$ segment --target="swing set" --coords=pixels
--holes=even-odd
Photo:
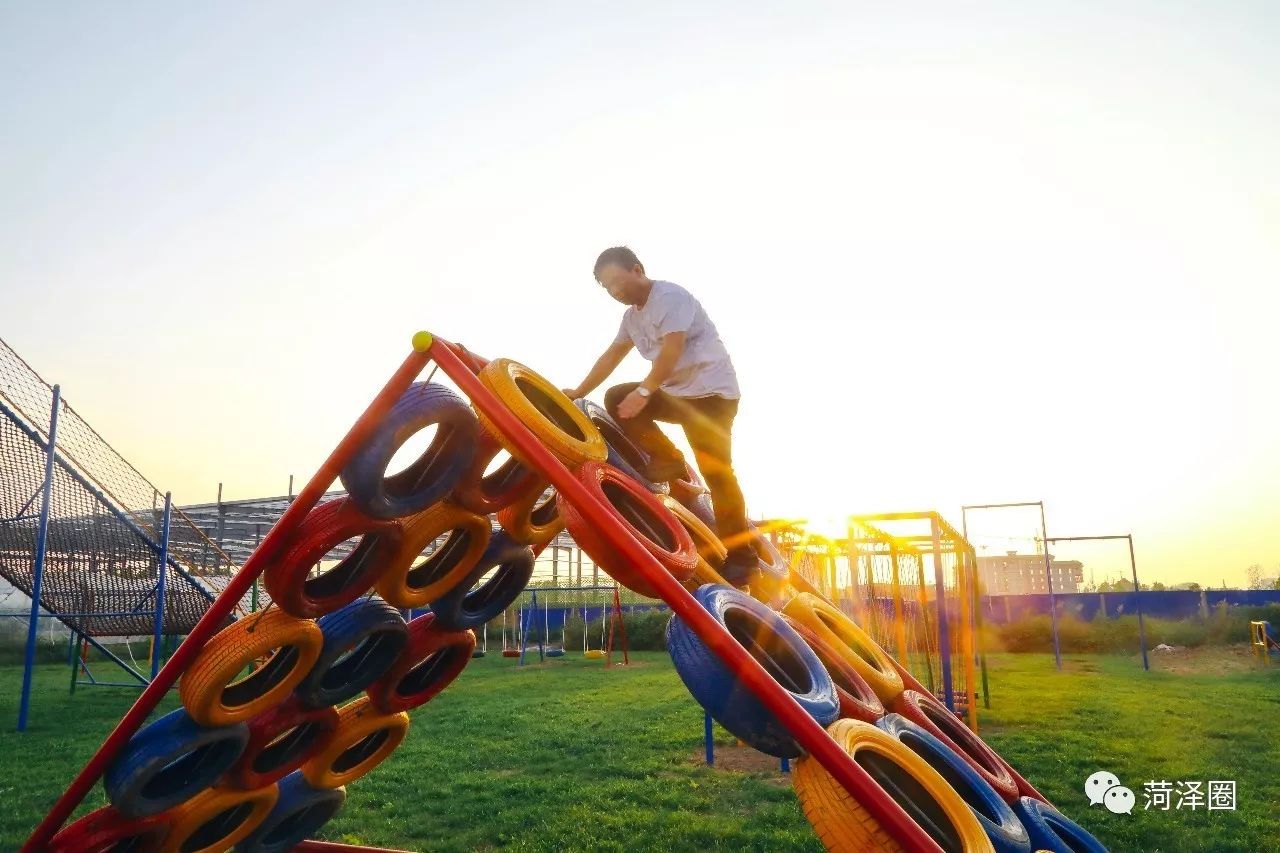
[[[519,631],[508,647],[505,634],[506,621],[504,617],[504,657],[519,657],[519,665],[526,664],[526,656],[536,650],[540,662],[545,662],[546,658],[561,658],[568,654],[568,626],[570,621],[581,618],[583,625],[583,658],[589,660],[606,660],[606,668],[613,665],[614,650],[622,651],[623,665],[629,664],[629,651],[618,586],[613,584],[581,587],[536,587],[526,590],[528,598],[520,604]],[[592,622],[597,612],[600,623],[599,642],[593,647],[592,642],[595,632]],[[558,616],[559,642],[553,643],[552,611]],[[540,596],[542,619],[538,621]],[[595,598],[594,606],[588,597]]]

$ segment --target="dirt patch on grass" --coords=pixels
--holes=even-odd
[[[765,781],[784,787],[790,786],[790,775],[782,773],[780,760],[748,747],[716,745],[714,756],[714,764],[711,769],[721,772],[750,774],[761,778]],[[689,756],[690,763],[705,767],[705,751],[699,750]]]
[[[1176,674],[1226,674],[1249,671],[1260,668],[1262,664],[1254,657],[1250,645],[1238,645],[1194,648],[1188,647],[1177,647],[1172,651],[1149,651],[1148,656],[1151,670]],[[1136,655],[1134,659],[1140,662]]]

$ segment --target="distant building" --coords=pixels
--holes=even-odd
[[[1047,594],[1050,590],[1046,579],[1045,558],[1043,554],[1021,554],[1010,552],[1004,556],[994,557],[977,557],[979,575],[985,594],[1021,595],[1026,594]],[[1078,592],[1083,581],[1083,564],[1079,561],[1055,560],[1050,554],[1049,573],[1052,578],[1052,592],[1057,593],[1071,593]]]

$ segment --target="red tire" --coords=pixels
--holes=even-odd
[[[678,582],[683,583],[691,577],[698,563],[699,557],[690,534],[680,522],[661,502],[660,498],[630,477],[605,463],[585,462],[577,469],[576,476],[594,495],[614,510],[615,515],[639,541]],[[657,592],[622,554],[611,546],[603,535],[567,501],[560,501],[561,513],[573,538],[592,560],[622,585],[642,595],[659,597]]]
[[[475,634],[470,630],[451,631],[436,625],[435,613],[427,613],[409,622],[409,645],[386,674],[367,688],[367,693],[374,707],[385,713],[405,711],[421,706],[440,693],[457,677],[470,661],[475,647]]]
[[[472,512],[486,516],[499,512],[532,492],[540,493],[546,485],[537,471],[525,466],[512,457],[487,476],[485,470],[493,460],[504,448],[493,436],[482,430],[474,462],[454,492],[454,499],[457,504]]]
[[[290,615],[300,618],[314,618],[335,610],[357,599],[369,590],[394,560],[401,541],[401,528],[397,522],[374,520],[363,514],[346,498],[321,504],[302,521],[292,542],[265,572],[264,583],[275,604]],[[325,555],[348,539],[358,537],[362,539],[348,556],[332,568],[317,577],[309,578],[310,571]]]
[[[339,721],[337,711],[331,706],[314,709],[306,709],[294,695],[281,704],[249,721],[250,737],[244,752],[229,772],[228,781],[243,790],[251,790],[273,784],[299,768],[325,748],[337,729]]]
[[[839,653],[810,629],[784,614],[783,619],[797,632],[824,665],[834,682],[840,706],[840,717],[871,723],[877,723],[886,713],[884,705],[870,686],[843,658]]]
[[[707,494],[709,490],[697,470],[686,462],[686,476],[669,482],[670,494],[683,505],[687,505],[697,499],[700,495]]]
[[[928,731],[956,752],[1007,802],[1015,803],[1021,795],[1012,768],[943,704],[932,697],[913,690],[906,690],[890,704],[889,710],[900,714]]]
[[[52,853],[109,853],[113,851],[126,849],[138,853],[157,853],[161,848],[169,832],[169,827],[160,814],[141,818],[126,818],[109,805],[92,812],[63,829],[51,840],[48,850]]]

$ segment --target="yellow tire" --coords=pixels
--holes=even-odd
[[[201,651],[182,677],[179,686],[179,696],[187,712],[197,723],[207,726],[226,726],[250,719],[282,702],[305,677],[319,657],[323,643],[322,631],[313,620],[298,619],[276,608],[261,614],[250,614],[220,631]],[[248,675],[240,676],[252,664],[255,668]],[[269,656],[265,663],[254,663]]]
[[[603,650],[593,649],[585,651],[583,655],[585,659],[601,659],[606,657],[606,654]]]
[[[401,521],[402,533],[400,546],[386,571],[377,579],[376,590],[385,600],[397,608],[408,609],[423,607],[447,593],[473,569],[480,559],[488,543],[491,530],[488,518],[469,511],[449,501],[442,501],[415,515]],[[428,557],[418,562],[423,550],[438,538],[447,534],[449,538]]]
[[[368,696],[363,696],[339,709],[339,727],[323,750],[300,768],[307,782],[314,788],[337,788],[347,785],[370,772],[391,754],[402,742],[408,730],[410,719],[406,712],[381,713],[371,702]]]
[[[690,579],[684,583],[686,589],[692,591],[705,584],[716,584],[732,586],[729,582],[720,575],[706,560],[699,558],[698,562]]]
[[[163,815],[172,827],[161,848],[161,853],[221,853],[233,847],[251,833],[268,817],[278,798],[278,786],[273,784],[250,791],[215,787],[208,789]]]
[[[691,591],[705,584],[731,585],[713,566],[722,564],[727,554],[727,549],[712,530],[686,507],[669,495],[660,495],[660,501],[677,519],[689,534],[698,553],[699,559],[691,577],[683,584]]]
[[[608,453],[607,444],[596,426],[553,384],[529,368],[513,360],[500,358],[492,361],[479,372],[478,377],[518,419],[528,427],[547,449],[571,467],[586,461],[606,461]],[[477,411],[482,427],[498,439],[512,456],[521,462],[535,468],[484,414]]]
[[[925,797],[933,802],[927,806],[936,823],[939,812],[944,816],[962,853],[993,853],[994,849],[986,833],[964,800],[934,768],[908,747],[875,726],[861,721],[841,718],[828,729],[834,740],[855,760],[872,760],[877,771],[888,772],[901,779],[910,778],[917,801]],[[803,811],[826,848],[834,853],[868,853],[873,850],[894,853],[905,850],[878,822],[864,806],[853,798],[811,755],[796,760],[792,770],[792,781]]]
[[[713,567],[722,564],[727,555],[727,548],[710,528],[688,508],[669,495],[659,495],[662,504],[675,515],[688,532],[700,557]]]
[[[565,528],[566,523],[559,509],[555,495],[544,503],[540,503],[545,490],[537,490],[528,494],[497,513],[497,520],[502,527],[516,542],[536,548],[549,544]]]
[[[782,612],[812,630],[841,654],[867,683],[886,706],[903,692],[904,683],[891,657],[844,613],[823,599],[810,593],[803,593],[788,601]]]

